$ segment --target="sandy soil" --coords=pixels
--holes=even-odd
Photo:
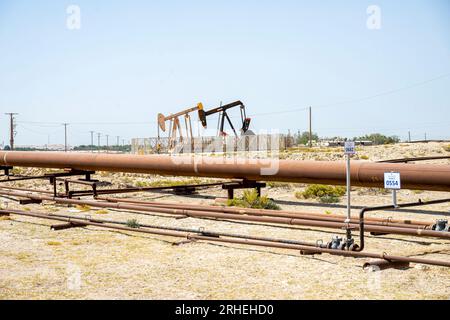
[[[368,260],[326,255],[303,256],[294,251],[237,245],[194,242],[177,245],[182,239],[100,229],[95,227],[77,228],[51,232],[50,225],[56,223],[48,220],[12,215],[0,219],[0,299],[209,299],[450,299],[450,268],[412,264],[408,270],[385,270],[378,272],[363,271],[362,264]],[[52,212],[126,221],[133,218],[143,223],[200,228],[252,235],[311,241],[322,240],[327,243],[334,234],[343,234],[336,230],[313,228],[296,228],[193,219],[176,219],[160,216],[146,216],[115,210],[100,211],[88,208],[83,209],[47,203],[21,206],[5,198],[0,198],[1,207],[17,208],[42,212]],[[367,237],[367,251],[431,258],[450,261],[450,241],[393,235]],[[303,185],[276,185],[265,189],[264,193],[275,199],[283,209],[325,213],[345,213],[344,198],[339,204],[325,205],[313,200],[295,199],[294,192],[304,189]],[[359,151],[359,155],[366,155],[370,160],[427,155],[445,155],[444,144],[429,143],[425,144],[399,144],[395,146],[365,147]],[[432,222],[439,218],[449,218],[449,203],[416,209],[372,213],[371,216],[407,218]],[[157,199],[187,203],[214,203],[215,197],[225,197],[225,192],[220,189],[211,189],[189,197],[148,193],[131,195],[141,199]],[[353,188],[353,206],[386,204],[391,202],[391,196],[379,190]],[[141,181],[176,180],[181,178],[163,178],[154,176],[102,173],[100,179],[113,182],[114,186],[123,186]],[[448,197],[448,192],[422,192],[403,190],[399,192],[399,202]],[[334,159],[340,156],[339,151],[318,150],[307,153],[287,153],[286,158]],[[15,186],[49,188],[44,182],[20,182]],[[25,169],[29,173],[37,173],[37,169]],[[450,164],[448,159],[434,162]]]

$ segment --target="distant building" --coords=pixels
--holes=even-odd
[[[329,146],[333,147],[334,146],[344,146],[345,142],[344,140],[338,140],[340,141],[334,140],[332,141],[325,141],[325,143]],[[368,146],[374,145],[373,144],[373,142],[368,140],[363,140],[365,141],[354,141],[355,143],[355,145]]]

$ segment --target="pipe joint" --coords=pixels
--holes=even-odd
[[[432,226],[432,230],[442,232],[449,232],[450,228],[450,226],[448,222],[448,220],[444,219],[438,219],[434,225]]]

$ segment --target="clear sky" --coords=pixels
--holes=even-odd
[[[307,111],[302,108],[313,106],[313,130],[322,136],[352,136],[373,132],[398,135],[405,139],[409,129],[413,138],[423,138],[425,131],[429,138],[450,138],[450,0],[398,1],[298,1],[247,1],[243,0],[211,1],[105,1],[84,0],[62,1],[0,1],[0,143],[8,140],[8,120],[3,112],[19,112],[16,145],[63,143],[63,127],[58,123],[69,122],[69,144],[89,144],[91,130],[123,138],[148,137],[156,134],[156,118],[158,111],[166,114],[190,107],[201,101],[207,108],[239,99],[245,103],[255,131],[277,129],[282,132],[307,129]],[[67,7],[72,4],[80,7],[80,29],[67,29]],[[380,29],[369,29],[367,7],[377,5],[380,9]]]

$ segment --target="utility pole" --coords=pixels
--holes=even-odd
[[[14,121],[14,115],[16,115],[19,113],[5,113],[5,114],[10,116],[10,150],[14,150],[14,139],[15,131],[14,133],[15,128]]]
[[[63,123],[65,132],[64,134],[65,142],[65,147],[64,149],[66,153],[67,151],[67,127],[68,123]]]
[[[411,142],[411,134],[409,130],[408,133],[408,141]]]
[[[311,149],[312,145],[312,110],[310,105],[309,110],[309,146]]]
[[[109,136],[107,133],[106,138],[106,150],[108,153],[109,145]]]
[[[426,133],[424,134],[425,142],[427,141],[427,134]]]
[[[97,133],[98,145],[98,152],[100,152],[100,141],[101,133]]]
[[[90,131],[91,137],[91,149],[94,144],[93,141],[93,137],[94,131]]]

